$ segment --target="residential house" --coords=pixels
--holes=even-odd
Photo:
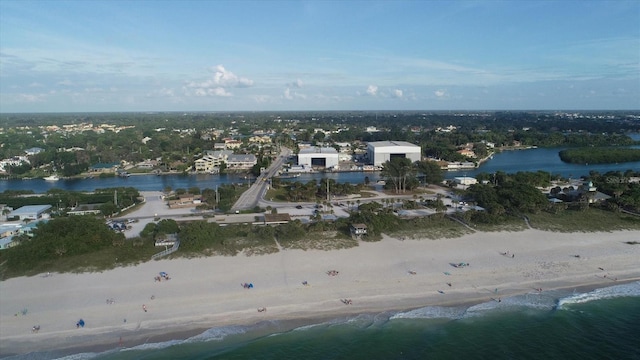
[[[257,159],[255,155],[251,154],[233,154],[228,156],[226,163],[227,163],[227,168],[233,170],[233,169],[242,170],[246,170],[250,169],[257,164]]]
[[[120,163],[96,163],[98,164],[91,165],[89,169],[90,172],[105,173],[115,173],[120,165]]]
[[[225,148],[228,149],[237,149],[241,147],[242,145],[242,141],[233,139],[226,139],[224,140],[225,144]]]
[[[475,158],[476,158],[476,155],[474,151],[469,149],[461,149],[456,152],[466,157]]]
[[[227,162],[229,156],[234,154],[230,150],[212,151],[204,151],[204,156],[200,159],[195,160],[194,167],[197,172],[208,173],[216,172],[219,168],[222,162]]]
[[[44,149],[37,147],[33,147],[25,150],[24,151],[27,156],[31,156],[34,155],[39,154],[39,153],[44,151]]]

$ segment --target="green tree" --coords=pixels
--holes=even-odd
[[[394,189],[396,193],[403,193],[407,190],[407,186],[409,183],[409,179],[415,179],[415,170],[410,159],[404,158],[393,158],[390,160],[385,162],[382,166],[381,176],[385,177],[386,184]]]

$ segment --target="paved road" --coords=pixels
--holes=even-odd
[[[259,204],[259,200],[263,198],[269,186],[269,179],[277,174],[288,157],[291,153],[290,149],[283,147],[282,146],[280,154],[274,162],[259,176],[251,187],[241,195],[231,209],[232,212],[244,210],[249,210],[254,208]]]

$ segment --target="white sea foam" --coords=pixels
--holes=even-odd
[[[184,342],[183,340],[171,340],[167,341],[154,343],[146,343],[127,348],[122,349],[123,352],[128,351],[150,350],[154,350],[163,349],[180,344]]]
[[[640,282],[633,282],[631,283],[623,284],[594,290],[590,292],[577,294],[562,298],[558,300],[557,308],[561,309],[567,305],[584,303],[597,300],[614,298],[619,297],[640,297]]]
[[[211,340],[224,340],[228,336],[233,335],[237,335],[246,333],[250,329],[246,326],[226,326],[222,327],[218,327],[209,329],[200,334],[196,335],[185,340],[185,342],[210,341]]]
[[[458,319],[462,317],[465,311],[465,308],[455,307],[428,306],[404,312],[400,312],[393,315],[390,319],[436,319],[440,318],[449,319]]]
[[[78,353],[80,354],[75,354],[59,358],[56,360],[86,360],[94,358],[98,356],[98,355],[102,355],[106,353]]]
[[[291,330],[294,331],[307,331],[316,328],[321,327],[325,327],[329,325],[328,323],[318,323],[316,324],[311,324],[298,327],[295,328]]]

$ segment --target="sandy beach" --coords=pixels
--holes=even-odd
[[[263,320],[288,320],[324,318],[348,314],[417,308],[429,305],[448,305],[488,301],[517,294],[537,292],[560,288],[608,286],[616,283],[640,279],[640,246],[624,243],[640,239],[640,231],[625,231],[606,233],[556,233],[528,230],[521,232],[477,233],[453,239],[429,240],[402,240],[386,237],[377,243],[361,243],[357,248],[329,251],[283,250],[274,254],[258,256],[215,257],[152,261],[136,266],[97,273],[71,274],[42,274],[38,276],[15,278],[0,282],[0,355],[79,347],[114,348],[120,346],[130,346],[172,334],[234,324],[254,324]],[[161,272],[167,272],[169,279],[155,280]],[[80,319],[84,320],[84,327],[76,327]],[[32,332],[33,326],[40,326],[39,332]],[[252,288],[242,287],[244,283],[253,284]],[[461,262],[469,266],[453,267]]]

